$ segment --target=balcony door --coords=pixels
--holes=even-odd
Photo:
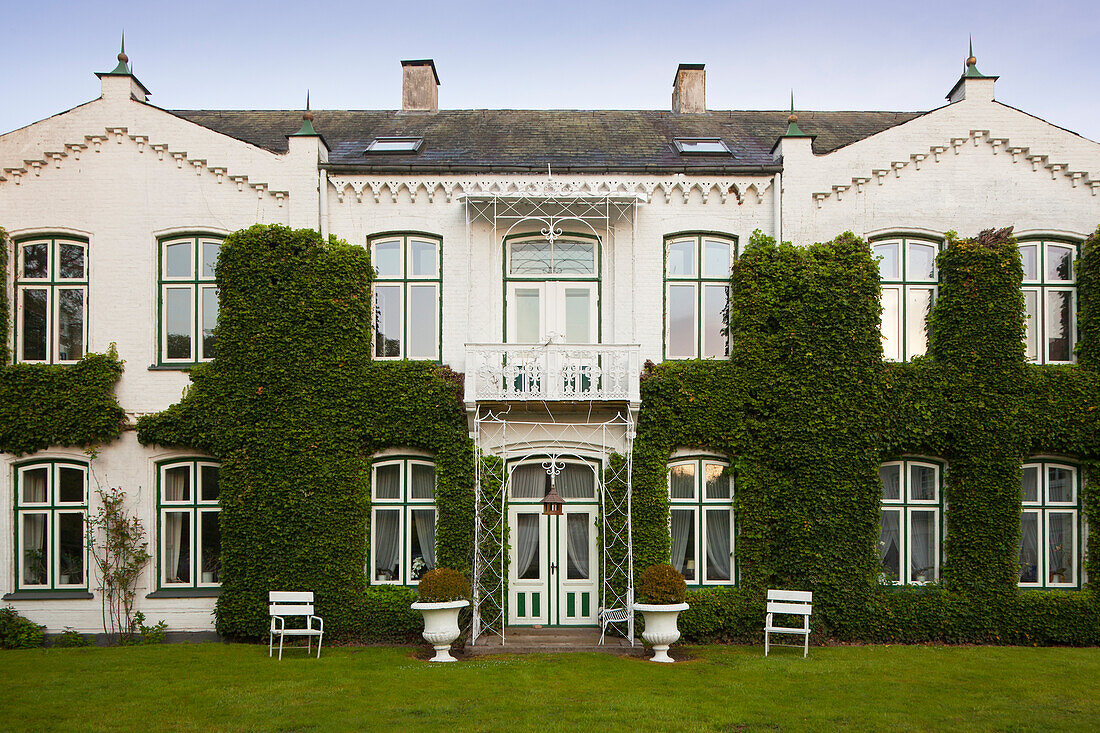
[[[508,343],[525,344],[564,343],[569,344],[599,343],[599,282],[598,241],[594,238],[563,235],[553,239],[521,237],[506,241],[506,310],[505,338]]]

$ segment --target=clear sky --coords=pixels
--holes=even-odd
[[[135,73],[152,92],[151,102],[164,108],[300,109],[308,87],[315,108],[392,109],[400,105],[400,58],[434,58],[441,78],[440,105],[444,108],[669,108],[673,74],[679,61],[707,64],[707,106],[713,109],[785,109],[792,87],[798,109],[925,110],[939,106],[961,72],[970,33],[981,72],[999,75],[997,99],[1096,140],[1100,139],[1100,7],[1096,0],[1026,2],[1019,0],[922,0],[918,2],[715,2],[708,0],[498,2],[422,0],[349,2],[192,0],[103,3],[1,0],[6,64],[1,85],[0,132],[11,130],[97,97],[100,89],[92,72],[113,69],[123,28]]]

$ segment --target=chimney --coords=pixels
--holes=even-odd
[[[705,77],[704,64],[689,64],[681,63],[678,67],[674,80],[672,102],[672,111],[678,113],[706,113],[705,96]]]
[[[440,83],[433,59],[421,59],[419,60],[401,60],[402,70],[402,112],[438,112],[438,88]]]

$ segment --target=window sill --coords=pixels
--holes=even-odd
[[[5,594],[0,600],[9,601],[36,600],[88,600],[94,598],[93,594],[87,591],[82,590],[78,591],[30,591],[24,590]]]
[[[149,599],[193,598],[219,597],[221,592],[221,588],[182,588],[180,589],[163,589],[152,592],[145,596]]]
[[[152,364],[146,369],[149,371],[187,371],[199,364],[199,363],[193,363],[169,364]]]

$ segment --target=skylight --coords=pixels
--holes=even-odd
[[[381,137],[373,140],[365,151],[366,154],[392,153],[416,153],[422,145],[422,138],[416,137]]]
[[[682,155],[722,155],[727,156],[732,154],[727,145],[719,138],[676,138],[674,143],[678,152]]]

